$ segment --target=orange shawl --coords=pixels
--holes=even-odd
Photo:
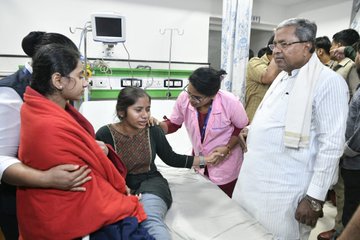
[[[143,221],[146,217],[145,213],[136,196],[126,196],[125,181],[113,164],[103,152],[94,139],[94,131],[88,121],[69,104],[63,109],[28,86],[24,95],[24,103],[21,110],[21,131],[19,153],[19,158],[27,165],[36,169],[45,170],[58,165],[71,163],[81,165],[88,165],[92,170],[91,175],[93,179],[84,184],[87,192],[77,192],[48,189],[19,188],[17,192],[17,210],[20,234],[23,239],[57,239],[61,240],[82,237],[104,226],[118,221],[128,216],[136,216],[139,222]]]

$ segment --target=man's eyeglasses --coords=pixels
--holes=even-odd
[[[271,49],[269,50],[274,50],[275,48],[276,47],[277,47],[282,50],[284,50],[288,48],[290,46],[294,44],[301,43],[310,42],[308,41],[295,41],[293,42],[288,42],[290,43],[285,42],[281,42],[277,43],[278,42],[273,42],[273,44],[269,44],[268,47]]]
[[[187,90],[188,84],[183,88],[183,92],[184,90],[192,100],[197,103],[200,103],[205,97],[193,95]]]

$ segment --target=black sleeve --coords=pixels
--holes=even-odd
[[[193,164],[194,158],[193,156],[187,155],[183,155],[175,153],[167,140],[165,135],[162,129],[158,126],[157,126],[150,127],[151,140],[151,144],[156,147],[155,148],[156,153],[162,160],[162,161],[168,165],[173,167],[186,168],[191,168]]]
[[[110,144],[115,150],[114,142],[112,136],[112,135],[108,126],[109,125],[104,125],[106,126],[102,126],[96,133],[96,140],[102,141],[107,144]]]
[[[344,54],[346,58],[347,57],[354,61],[355,61],[356,56],[356,52],[353,46],[346,46],[344,50]]]

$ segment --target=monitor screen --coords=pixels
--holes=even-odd
[[[110,43],[125,42],[125,17],[119,15],[114,13],[96,13],[92,15],[92,27],[93,37],[94,41],[98,41],[106,43]]]

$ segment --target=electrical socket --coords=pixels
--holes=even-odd
[[[100,88],[104,89],[105,88],[109,88],[109,80],[105,78],[93,78],[93,88]]]

